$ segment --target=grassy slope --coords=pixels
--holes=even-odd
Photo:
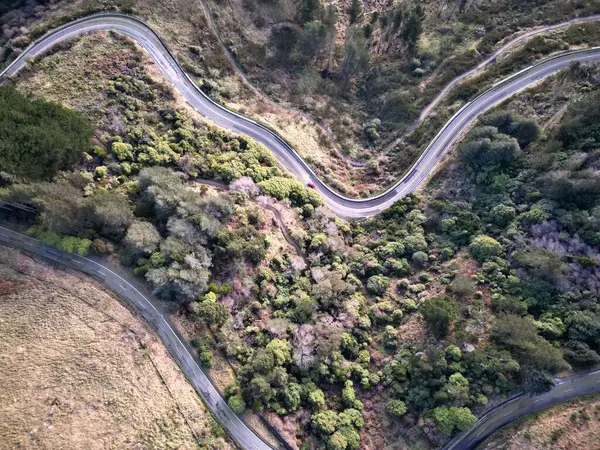
[[[495,450],[513,450],[525,448],[533,450],[539,450],[551,448],[562,449],[595,449],[600,438],[600,398],[597,394],[572,401],[541,413],[529,416],[499,432],[484,444],[484,449]]]
[[[222,438],[214,437],[214,430],[218,429],[191,385],[186,380],[157,337],[133,314],[99,286],[89,280],[39,263],[13,249],[2,247],[0,254],[0,314],[1,329],[0,350],[3,361],[0,372],[3,382],[0,391],[0,436],[4,446],[12,448],[131,448],[135,447],[192,449],[196,448],[227,449],[232,447]]]

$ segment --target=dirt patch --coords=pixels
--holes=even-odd
[[[218,429],[191,385],[187,381],[160,341],[144,323],[97,284],[85,278],[44,265],[13,249],[0,247],[0,429],[0,448],[71,448],[100,449],[110,448],[159,449],[234,448],[221,437],[214,436]]]

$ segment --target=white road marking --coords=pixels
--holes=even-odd
[[[2,236],[6,238],[9,238],[9,236],[5,234],[1,233],[0,232],[0,236]]]
[[[97,271],[98,275],[103,276],[103,277],[107,275],[103,272],[99,271],[98,272]]]
[[[569,392],[574,390],[574,388],[570,388],[570,389],[565,390],[565,393]]]
[[[543,400],[544,399],[537,399],[533,401],[534,404],[539,402]]]
[[[76,259],[71,260],[75,263],[80,265],[83,264],[82,262]]]

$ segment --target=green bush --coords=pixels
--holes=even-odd
[[[276,176],[260,182],[258,184],[262,190],[266,195],[270,195],[279,200],[289,198],[295,206],[302,206],[306,204],[309,204],[315,207],[322,205],[322,199],[317,192],[311,189],[307,189],[302,183],[294,179]]]
[[[499,256],[502,252],[502,248],[499,242],[493,238],[485,235],[481,235],[474,238],[469,247],[470,252],[474,258],[481,262],[485,261],[493,257]]]
[[[379,275],[374,275],[367,280],[367,287],[366,285],[367,290],[373,294],[378,295],[383,295],[387,290],[389,286],[390,281],[387,277]]]

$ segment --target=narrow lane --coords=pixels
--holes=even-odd
[[[244,134],[262,143],[272,151],[282,165],[295,175],[302,183],[313,182],[326,203],[338,216],[350,219],[364,219],[377,214],[390,206],[396,201],[413,192],[427,179],[464,130],[480,115],[521,90],[546,77],[569,66],[572,61],[588,62],[600,60],[600,48],[568,52],[542,61],[502,81],[467,104],[452,117],[435,137],[407,174],[385,192],[371,198],[355,199],[346,197],[323,183],[304,160],[276,134],[259,124],[227,109],[208,98],[185,73],[158,34],[143,22],[132,17],[116,14],[98,14],[69,23],[47,34],[31,45],[0,74],[0,83],[14,75],[26,65],[29,58],[39,57],[55,45],[87,32],[103,30],[111,30],[127,36],[135,41],[148,52],[164,75],[190,106],[217,125],[236,133]]]

